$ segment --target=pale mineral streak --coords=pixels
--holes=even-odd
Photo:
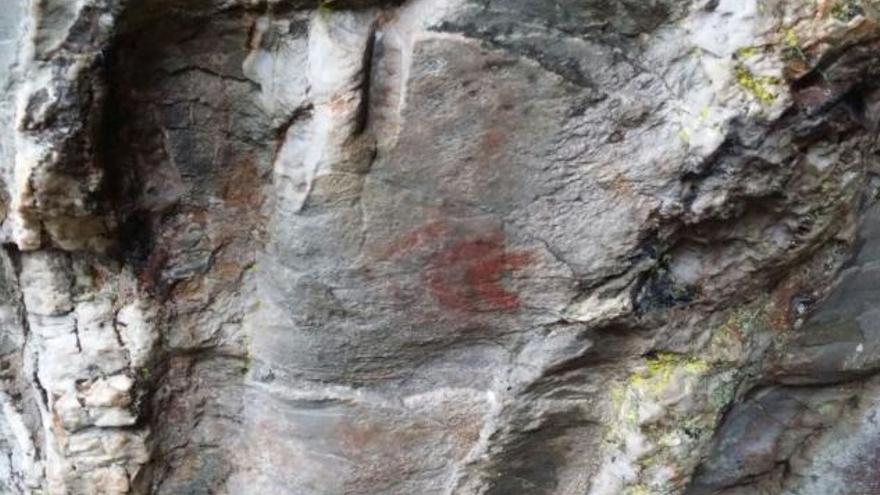
[[[7,0],[0,14],[0,495],[142,494],[147,495],[875,495],[879,492],[880,393],[880,207],[873,205],[880,189],[880,3],[870,0]]]

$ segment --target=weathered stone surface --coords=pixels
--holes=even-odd
[[[578,495],[714,494],[867,495],[878,492],[875,457],[880,337],[875,319],[880,251],[877,130],[880,125],[880,6],[874,0],[406,0],[16,0],[0,14],[0,180],[0,453],[0,492],[13,494]]]

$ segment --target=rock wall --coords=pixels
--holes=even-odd
[[[873,495],[880,492],[876,447],[880,434],[880,330],[875,315],[880,299],[880,209],[873,203],[880,190],[880,2],[871,0],[10,0],[0,15],[0,158],[0,490],[3,494],[554,495]]]

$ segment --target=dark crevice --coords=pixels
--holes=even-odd
[[[32,376],[32,382],[37,390],[42,401],[43,406],[48,410],[49,406],[49,402],[47,390],[43,386],[40,380],[37,370],[34,370]]]
[[[367,44],[364,51],[360,86],[358,90],[361,98],[357,112],[356,125],[353,131],[355,135],[363,134],[367,128],[370,116],[371,94],[371,85],[373,80],[374,62],[378,48],[377,29],[375,23],[370,29]]]
[[[22,347],[23,359],[28,359],[27,353],[29,344],[32,337],[32,333],[26,305],[23,292],[21,290],[22,254],[16,245],[12,243],[4,243],[3,248],[12,263],[15,274],[16,284],[19,288],[17,306],[19,310],[19,319],[24,335],[24,339]],[[30,381],[38,393],[44,407],[48,409],[49,405],[48,394],[46,390],[42,385],[38,375],[39,366],[37,361],[34,361],[34,369]]]

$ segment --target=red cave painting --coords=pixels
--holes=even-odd
[[[505,287],[504,279],[532,262],[534,257],[529,251],[508,251],[504,234],[498,227],[484,233],[463,233],[447,224],[434,221],[411,233],[392,245],[387,254],[411,254],[415,252],[426,253],[427,257],[421,258],[421,279],[427,292],[444,309],[471,313],[513,311],[520,307],[520,295]]]
[[[532,257],[529,253],[519,252],[508,252],[505,247],[503,233],[493,233],[486,237],[461,240],[431,256],[423,273],[423,278],[428,290],[438,303],[447,308],[471,312],[486,311],[512,311],[520,307],[519,295],[508,290],[503,285],[503,277],[528,264]]]

